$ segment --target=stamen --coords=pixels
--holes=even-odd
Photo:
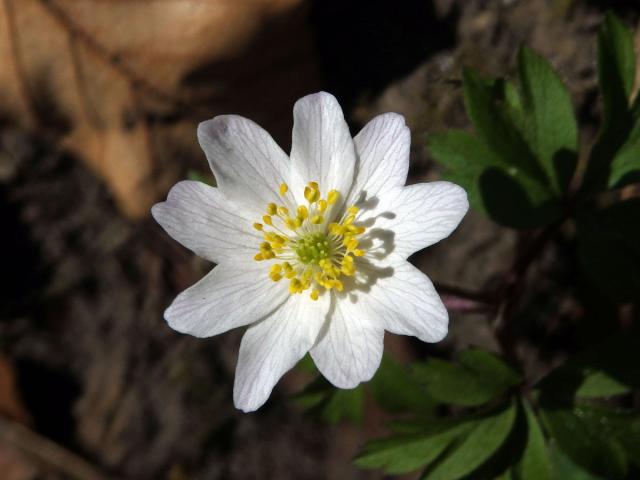
[[[329,190],[326,199],[322,198],[318,183],[311,181],[304,187],[304,196],[309,205],[300,205],[293,209],[294,217],[287,205],[268,204],[261,223],[254,223],[252,228],[263,233],[264,241],[259,244],[259,252],[253,257],[257,261],[276,260],[270,266],[268,274],[271,281],[278,282],[284,278],[289,280],[288,290],[292,295],[308,291],[311,300],[317,301],[323,291],[335,290],[339,292],[344,290],[343,277],[353,277],[357,269],[355,258],[365,255],[365,251],[359,247],[359,236],[366,232],[366,227],[356,224],[356,217],[359,211],[359,207],[351,206],[345,210],[339,221],[326,224],[325,220],[336,217],[333,209],[340,197],[338,190]],[[292,197],[287,195],[289,188],[286,183],[281,183],[279,189],[280,195],[289,206]]]

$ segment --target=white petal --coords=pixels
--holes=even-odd
[[[384,329],[396,334],[415,336],[426,343],[438,342],[446,336],[448,329],[448,313],[433,285],[427,276],[405,260],[398,259],[392,263],[388,274],[380,275],[371,286],[369,291],[358,294],[358,298],[370,314],[384,323]],[[364,269],[359,264],[358,269]]]
[[[220,190],[231,199],[240,202],[246,202],[254,207],[255,211],[262,212],[268,203],[277,200],[279,192],[279,184],[289,182],[290,161],[287,156],[266,131],[250,120],[236,115],[222,115],[201,123],[198,128],[198,138],[210,164]]]
[[[354,388],[360,383],[371,379],[380,365],[383,349],[384,328],[381,322],[366,308],[346,295],[334,298],[335,306],[329,320],[325,326],[317,343],[311,351],[311,355],[320,372],[335,386],[341,388]]]
[[[330,304],[330,295],[324,294],[316,302],[312,301],[307,294],[292,295],[279,309],[266,319],[250,327],[242,338],[236,372],[234,388],[234,402],[236,407],[246,412],[254,411],[264,404],[278,380],[304,356],[315,342],[326,317]]]
[[[404,117],[394,113],[385,113],[374,118],[362,129],[354,139],[357,157],[356,168],[351,196],[352,200],[346,203],[350,205],[356,201],[358,196],[364,192],[367,197],[377,196],[383,189],[387,190],[394,187],[401,187],[405,185],[409,164],[409,158],[411,137],[409,129],[405,124]]]
[[[262,239],[252,227],[253,220],[243,206],[229,201],[218,189],[196,181],[183,181],[176,184],[169,193],[166,201],[153,205],[152,214],[155,219],[167,232],[170,236],[200,256],[217,263],[229,258],[252,259],[256,253]]]
[[[375,206],[370,210],[364,208],[358,220],[368,225],[370,234],[392,232],[393,238],[392,251],[404,258],[449,236],[458,225],[468,210],[468,203],[466,191],[457,185],[449,182],[438,181],[429,183],[412,185],[401,188],[396,188],[384,193],[380,192],[379,199],[374,201]]]
[[[222,264],[217,266],[196,284],[179,294],[172,304],[165,312],[165,318],[171,327],[177,331],[199,337],[208,337],[222,333],[230,329],[251,324],[266,317],[275,311],[286,299],[288,295],[287,286],[282,283],[275,283],[268,278],[268,267],[258,264],[236,262],[232,264]]]
[[[317,181],[324,196],[330,189],[337,189],[343,196],[348,193],[352,185],[355,162],[355,147],[341,109],[335,97],[325,92],[305,96],[297,101],[294,107],[294,121],[291,156],[292,168],[292,183],[294,187],[294,193],[302,204],[304,200],[301,189],[310,181]]]

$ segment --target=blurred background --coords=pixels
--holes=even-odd
[[[637,26],[640,9],[638,1],[524,0],[321,0],[0,0],[0,243],[2,250],[0,301],[0,480],[129,478],[133,479],[375,479],[382,475],[358,470],[349,463],[367,437],[382,433],[383,412],[369,404],[361,426],[323,424],[288,399],[312,378],[301,370],[287,374],[268,402],[257,414],[242,414],[233,408],[231,389],[241,330],[204,341],[181,335],[168,328],[161,315],[177,293],[195,282],[212,267],[170,239],[150,217],[149,210],[178,179],[211,177],[196,138],[196,124],[217,114],[234,113],[249,117],[268,130],[286,151],[290,148],[293,102],[303,95],[323,89],[337,95],[354,134],[371,118],[388,110],[403,114],[413,134],[410,182],[436,180],[440,174],[423,147],[427,133],[468,126],[461,95],[460,69],[464,64],[489,75],[510,75],[518,46],[527,43],[552,63],[569,86],[583,129],[583,144],[590,143],[597,127],[595,37],[605,9],[613,9],[628,25]],[[510,265],[524,238],[471,212],[450,240],[411,259],[437,283],[476,290],[488,289]],[[400,362],[455,351],[470,344],[497,348],[482,316],[453,314],[451,334],[443,344],[428,346],[414,340],[386,335],[387,352]],[[548,318],[544,327],[530,324],[522,342],[572,344],[561,323]],[[544,292],[556,315],[571,316],[572,305],[550,296],[543,281],[529,297]],[[531,357],[527,361],[536,368],[554,360]]]

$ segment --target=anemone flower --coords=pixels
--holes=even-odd
[[[455,229],[469,208],[465,190],[454,184],[442,181],[405,186],[409,164],[410,134],[402,116],[390,113],[377,116],[352,138],[338,102],[332,95],[322,92],[304,97],[295,104],[291,155],[287,155],[262,128],[250,120],[234,115],[219,116],[199,124],[198,137],[216,179],[217,188],[193,181],[181,181],[170,190],[167,200],[154,206],[151,214],[170,236],[200,256],[217,264],[203,279],[177,296],[164,315],[172,329],[199,337],[209,337],[237,327],[249,326],[241,341],[234,386],[235,407],[247,411],[257,410],[268,398],[276,382],[309,351],[319,371],[338,388],[352,388],[372,378],[382,359],[384,331],[416,337],[425,342],[439,342],[448,331],[448,313],[429,278],[406,260],[410,255],[443,239]]]

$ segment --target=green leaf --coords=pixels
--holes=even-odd
[[[598,138],[592,150],[586,169],[583,181],[582,189],[588,191],[598,190],[604,187],[609,177],[609,168],[614,157],[619,148],[624,144],[631,128],[632,116],[629,106],[629,97],[631,93],[635,76],[635,57],[632,34],[613,13],[607,13],[599,34],[598,43],[598,73],[600,88],[603,100],[603,118]]]
[[[459,354],[459,363],[453,363],[433,358],[423,363],[414,364],[414,376],[425,384],[428,392],[432,397],[444,403],[466,406],[475,406],[483,404],[500,396],[519,383],[520,379],[518,374],[496,356],[488,352],[477,349],[472,349]]]
[[[628,460],[638,466],[640,466],[640,416],[637,411],[626,410],[619,408],[615,408],[603,407],[595,405],[582,405],[576,407],[576,411],[583,421],[587,423],[591,429],[600,433],[600,435],[619,445],[626,454]]]
[[[427,146],[430,153],[438,162],[447,167],[445,178],[458,184],[467,191],[470,203],[478,211],[486,213],[483,197],[480,188],[479,180],[482,173],[488,167],[501,165],[501,161],[494,152],[475,136],[460,130],[451,130],[444,133],[433,134],[428,137]]]
[[[198,181],[206,184],[210,186],[216,186],[216,182],[215,179],[211,173],[204,173],[194,169],[190,169],[187,173],[187,177],[189,180]]]
[[[408,369],[395,362],[386,355],[384,355],[380,366],[374,378],[367,384],[377,404],[388,412],[394,412],[413,411],[424,416],[434,414],[438,404],[415,379],[410,373]]]
[[[517,473],[516,478],[519,480],[551,480],[553,477],[549,457],[545,440],[536,416],[528,402],[523,401],[522,405],[524,410],[527,422],[527,440],[525,450],[517,468]]]
[[[640,199],[636,198],[621,202],[596,212],[585,212],[577,219],[580,244],[579,249],[579,256],[584,270],[594,283],[610,296],[613,300],[621,302],[631,301],[640,297],[640,221]]]
[[[576,397],[589,398],[606,397],[624,394],[630,391],[629,387],[607,373],[602,371],[595,371],[591,372],[587,372],[581,384],[576,391]]]
[[[515,228],[532,228],[547,225],[559,218],[562,212],[558,201],[549,185],[549,181],[533,156],[519,128],[525,133],[531,130],[527,124],[527,112],[523,112],[520,95],[512,84],[508,82],[483,80],[471,72],[466,72],[466,87],[467,107],[478,132],[478,138],[460,130],[428,136],[428,149],[435,159],[447,167],[445,178],[461,185],[467,190],[471,205],[500,224]],[[492,129],[495,127],[508,133],[494,135]]]
[[[628,360],[635,356],[640,349],[640,340],[633,335],[623,334],[617,334],[606,339],[599,344],[591,345],[587,351],[571,358],[563,365],[553,371],[539,383],[538,388],[542,390],[545,397],[565,401],[573,401],[574,397],[587,398],[608,397],[626,393],[632,388],[640,388],[640,364]]]
[[[442,459],[426,471],[423,478],[427,480],[455,480],[461,478],[477,469],[497,451],[506,439],[513,425],[516,415],[515,405],[512,401],[507,408],[494,415],[479,419],[474,429],[459,443],[446,452]]]
[[[609,187],[620,187],[634,183],[640,182],[640,118],[635,123],[634,127],[630,134],[628,139],[616,154],[611,164],[611,169],[608,184]]]
[[[464,94],[466,109],[479,138],[493,151],[498,155],[503,165],[521,169],[540,180],[544,178],[541,171],[537,167],[531,151],[520,133],[515,127],[512,120],[507,114],[504,108],[500,107],[498,100],[503,84],[492,80],[484,79],[471,70],[463,70],[463,76]]]
[[[322,417],[324,421],[330,424],[335,424],[345,420],[358,424],[362,422],[363,412],[363,390],[360,386],[355,388],[347,390],[337,389],[330,397],[325,404],[322,413]]]
[[[363,387],[359,386],[353,389],[347,390],[337,389],[322,377],[320,375],[301,392],[294,396],[295,402],[300,406],[310,411],[309,412],[318,416],[324,421],[330,424],[335,424],[345,420],[355,423],[361,423],[363,414]]]
[[[625,451],[619,442],[614,438],[607,436],[599,421],[594,422],[592,418],[587,418],[584,408],[558,405],[542,405],[543,418],[548,429],[562,450],[575,462],[593,473],[614,479],[622,478],[626,475],[628,464]]]
[[[398,474],[407,473],[424,467],[435,460],[456,438],[469,432],[475,425],[474,421],[466,421],[457,425],[450,422],[432,424],[430,429],[422,432],[374,440],[367,443],[364,450],[354,461],[358,467],[370,469],[382,469],[389,474]]]
[[[611,12],[607,12],[599,35],[598,68],[599,80],[604,91],[611,95],[615,94],[614,90],[619,89],[626,99],[630,98],[635,80],[636,62],[632,31],[624,25],[618,17]]]
[[[459,353],[457,359],[459,363],[479,376],[485,378],[499,389],[506,389],[518,385],[522,380],[521,376],[516,370],[495,354],[486,350],[477,347],[473,347]]]
[[[297,363],[296,368],[302,371],[309,373],[313,373],[317,372],[317,370],[314,363],[312,358],[311,357],[308,353]]]
[[[521,48],[519,55],[519,71],[526,111],[532,120],[528,125],[531,139],[530,145],[557,193],[565,192],[574,173],[577,161],[578,138],[576,121],[570,96],[561,80],[548,62],[528,48]]]
[[[592,474],[576,464],[558,447],[556,442],[550,442],[550,457],[552,462],[554,475],[552,476],[556,480],[606,480],[603,478]]]

